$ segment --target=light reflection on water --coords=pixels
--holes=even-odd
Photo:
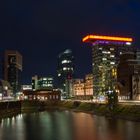
[[[122,120],[116,120],[106,119],[105,117],[95,116],[90,114],[82,113],[76,113],[68,111],[47,111],[45,112],[26,114],[17,115],[17,116],[0,120],[0,140],[54,140],[139,140],[140,138],[140,122],[134,122]]]

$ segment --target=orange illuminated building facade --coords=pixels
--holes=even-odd
[[[81,97],[85,95],[84,88],[85,84],[84,86],[84,80],[82,79],[74,79],[73,84],[73,93],[74,97]]]
[[[93,75],[91,74],[87,74],[85,77],[85,95],[89,96],[93,96]]]
[[[74,97],[78,98],[79,99],[91,99],[92,96],[93,98],[93,75],[91,74],[87,74],[85,77],[85,79],[75,79],[73,83],[73,93]]]

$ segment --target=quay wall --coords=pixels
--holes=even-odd
[[[21,112],[21,101],[2,101],[4,102],[0,102],[0,118],[7,117],[13,115],[15,115]]]
[[[36,101],[32,101],[26,100],[28,101],[22,101],[4,102],[0,102],[0,118],[8,116],[12,114],[21,113],[28,113],[42,111],[52,110],[54,109],[60,111],[64,110],[68,110],[78,112],[82,112],[89,113],[95,115],[101,115],[111,119],[124,119],[134,121],[140,121],[140,105],[119,104],[112,110],[110,110],[107,104],[94,103],[90,102],[91,103],[86,102],[74,101]]]

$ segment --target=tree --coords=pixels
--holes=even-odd
[[[108,101],[108,105],[110,110],[113,110],[116,106],[118,103],[118,96],[116,92],[114,91],[108,91],[107,93]]]

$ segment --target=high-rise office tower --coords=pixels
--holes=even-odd
[[[133,49],[132,45],[131,47],[132,39],[132,38],[115,37],[109,36],[87,35],[89,36],[87,36],[83,38],[83,42],[86,42],[92,44],[92,58],[93,84],[93,89],[94,95],[105,95],[106,93],[110,93],[116,91],[117,91],[117,86],[116,88],[117,82],[117,67],[119,60],[120,56],[123,52],[132,51]]]
[[[58,65],[57,69],[58,79],[59,88],[61,88],[65,94],[69,94],[70,93],[66,93],[67,86],[69,87],[68,83],[69,84],[70,83],[69,79],[70,81],[73,77],[74,71],[74,61],[73,63],[74,57],[71,50],[70,49],[66,49],[65,51],[59,54],[58,59]],[[68,89],[67,91],[69,91]]]
[[[17,51],[7,50],[6,52],[5,50],[4,65],[4,79],[10,83],[10,84],[13,89],[13,93],[15,94],[19,91],[20,91],[21,78],[22,64],[22,55]]]

